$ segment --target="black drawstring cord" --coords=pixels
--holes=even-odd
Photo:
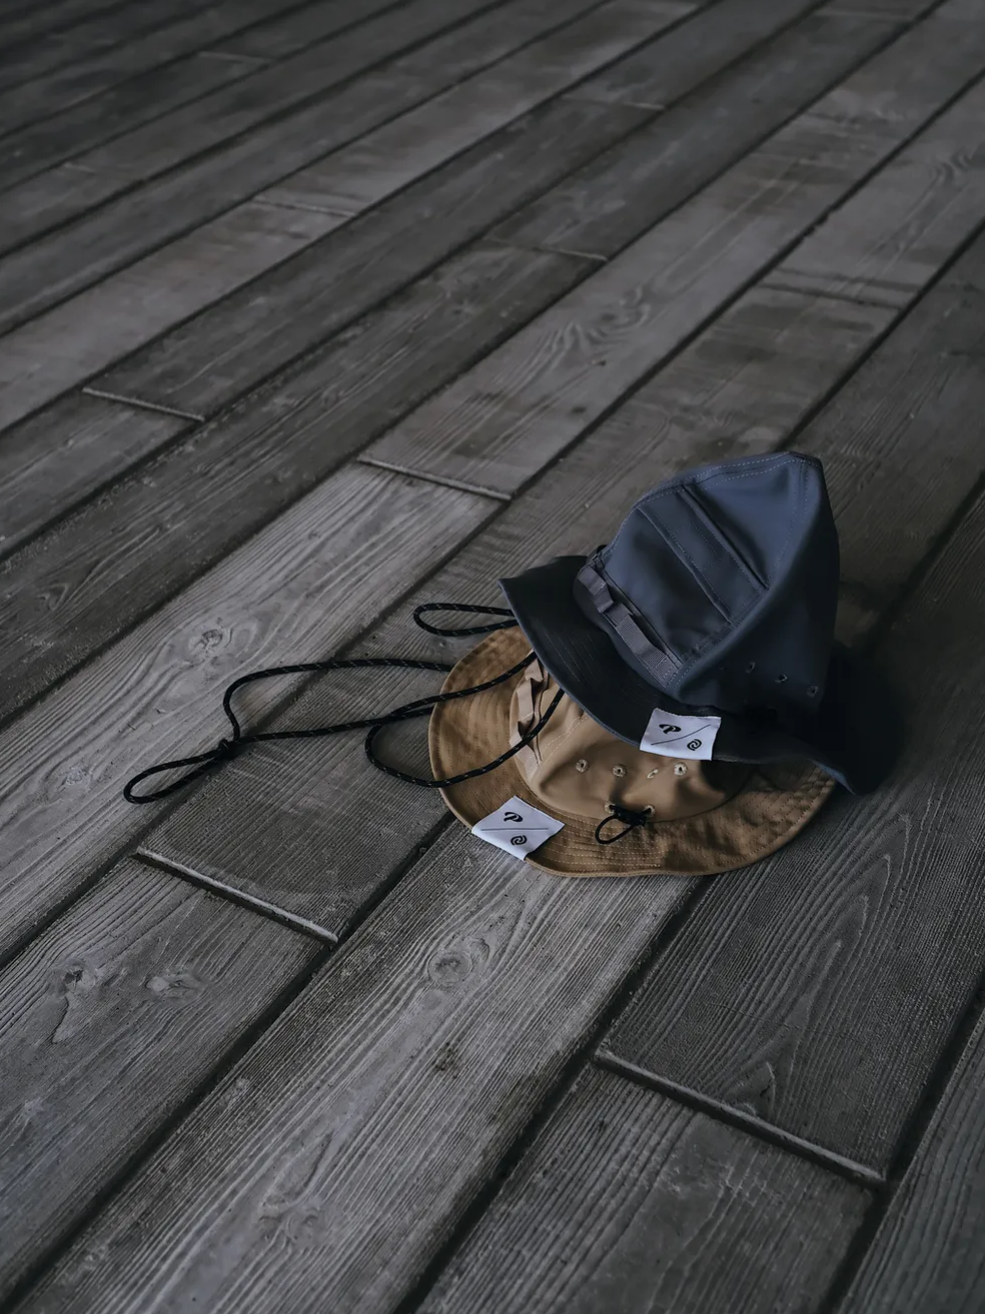
[[[515,627],[517,623],[511,609],[497,607],[455,603],[425,603],[416,607],[412,615],[415,624],[420,628],[432,634],[442,637],[465,637],[488,633],[503,629]],[[422,619],[423,614],[436,611],[497,615],[508,619],[484,625],[478,625],[461,628],[445,628],[432,625]]]
[[[368,658],[336,659],[264,669],[246,674],[232,682],[223,693],[222,708],[232,728],[231,738],[224,738],[211,750],[194,756],[154,765],[133,777],[124,787],[124,799],[135,804],[151,803],[164,799],[219,765],[239,755],[247,747],[257,742],[321,737],[356,729],[368,729],[364,747],[369,761],[386,775],[426,788],[444,788],[487,774],[510,759],[538,736],[558,706],[564,693],[560,688],[535,726],[525,732],[517,743],[491,762],[451,777],[435,780],[407,774],[378,759],[372,748],[377,737],[386,726],[429,713],[437,704],[487,691],[519,674],[534,658],[532,651],[514,666],[486,682],[468,688],[425,696],[378,716],[342,722],[317,728],[244,734],[231,702],[237,691],[250,683],[275,676],[308,674],[355,668],[393,668],[450,672],[452,663],[398,658]],[[428,632],[443,637],[463,637],[490,633],[517,625],[512,610],[452,603],[429,603],[418,606],[412,616],[417,625]],[[648,820],[650,812],[636,812],[611,804],[609,814],[596,827],[595,838],[599,844],[612,844]],[[438,611],[492,615],[504,618],[484,625],[442,629],[422,619],[425,614]],[[184,768],[192,768],[177,780],[153,792],[140,795],[133,793],[137,785],[154,775]],[[603,828],[613,820],[624,822],[624,829],[610,838],[603,837]]]
[[[199,755],[158,764],[141,772],[128,781],[123,791],[126,801],[137,804],[156,802],[176,792],[220,764],[233,759],[249,745],[263,741],[312,738],[358,729],[369,729],[366,744],[367,757],[376,767],[398,778],[431,787],[441,787],[485,773],[509,759],[537,735],[560,701],[560,692],[538,724],[523,736],[520,742],[490,764],[444,781],[423,780],[400,772],[377,760],[371,749],[372,740],[383,726],[425,714],[439,703],[490,689],[519,673],[534,658],[531,652],[520,663],[491,680],[468,689],[428,695],[380,716],[348,721],[311,729],[245,734],[231,705],[237,690],[252,682],[276,676],[327,672],[333,670],[380,667],[448,672],[453,668],[451,663],[397,658],[369,658],[335,659],[266,669],[246,674],[228,685],[221,704],[232,728],[232,737],[223,739],[212,749]],[[516,625],[509,609],[452,603],[430,603],[419,606],[414,613],[415,624],[433,634],[450,637],[484,634]],[[446,611],[500,616],[504,619],[485,625],[444,630],[421,619],[424,613]],[[188,767],[193,768],[173,783],[147,794],[133,793],[138,784],[155,775]]]
[[[636,828],[646,824],[653,810],[634,811],[616,804],[608,804],[608,815],[599,822],[595,832],[595,839],[600,844],[607,845],[622,839]],[[613,821],[618,821],[624,823],[624,828],[616,834],[607,838],[603,834],[604,827]]]

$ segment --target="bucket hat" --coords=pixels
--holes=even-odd
[[[134,804],[161,800],[261,741],[320,737],[363,728],[367,758],[389,776],[442,792],[451,810],[484,837],[550,871],[572,875],[709,874],[745,865],[774,851],[799,832],[839,781],[857,793],[875,787],[889,771],[900,744],[900,719],[890,690],[865,660],[833,641],[839,570],[837,537],[820,464],[813,458],[786,454],[707,467],[672,478],[636,503],[611,543],[589,556],[563,557],[500,582],[511,608],[452,602],[420,604],[414,611],[415,624],[441,637],[488,635],[458,664],[414,658],[336,658],[251,672],[231,682],[221,703],[232,733],[207,752],[149,767],[127,782],[123,795]],[[443,690],[377,715],[304,729],[245,732],[231,702],[239,688],[273,676],[314,674],[362,667],[448,672]],[[387,725],[428,715],[432,778],[416,776],[380,759],[373,746]],[[449,627],[424,618],[435,611],[485,616],[484,623]],[[149,777],[184,772],[149,792],[136,790]]]
[[[461,821],[489,839],[484,822],[525,840],[531,826],[554,822],[554,833],[532,851],[519,853],[531,864],[558,875],[599,876],[663,874],[708,875],[748,865],[791,841],[822,805],[836,782],[809,761],[756,765],[669,757],[647,753],[610,733],[563,693],[537,736],[496,767],[441,790],[448,807]],[[463,699],[451,698],[435,706],[428,723],[431,768],[437,778],[455,777],[516,747],[545,716],[560,690],[541,662],[532,660],[509,679]],[[443,694],[483,685],[504,670],[517,666],[530,649],[522,633],[515,628],[492,634],[464,657],[447,677]]]
[[[810,759],[855,794],[874,790],[888,774],[900,748],[900,715],[889,687],[864,658],[833,640],[840,570],[837,535],[820,462],[803,454],[785,453],[762,458],[745,458],[682,473],[649,492],[632,509],[611,542],[588,556],[564,556],[499,582],[534,653],[564,692],[618,738],[652,752],[749,763]]]

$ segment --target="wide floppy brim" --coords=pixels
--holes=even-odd
[[[599,820],[567,815],[545,807],[529,787],[513,757],[494,770],[440,791],[452,812],[471,828],[515,795],[563,820],[564,828],[526,858],[531,864],[553,874],[574,876],[711,875],[749,865],[784,846],[805,826],[831,792],[835,782],[809,762],[786,763],[766,768],[752,767],[743,788],[717,808],[679,820],[651,821],[612,844],[601,845],[594,835]],[[522,673],[484,692],[435,706],[429,722],[429,746],[432,769],[438,779],[450,778],[494,760],[510,747],[512,695]],[[463,689],[489,680],[518,663],[530,647],[519,628],[492,633],[460,661],[446,679],[443,691]]]
[[[639,747],[655,707],[682,714],[711,712],[722,717],[713,756],[722,760],[764,763],[808,758],[856,795],[876,789],[888,775],[900,751],[902,730],[899,708],[886,681],[863,657],[840,644],[834,644],[823,699],[809,727],[799,734],[711,708],[696,709],[683,704],[653,686],[625,662],[605,632],[590,621],[574,600],[574,580],[587,559],[582,556],[561,557],[516,577],[499,582],[532,649],[561,688],[612,734]]]

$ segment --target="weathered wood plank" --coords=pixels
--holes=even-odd
[[[555,1079],[559,1046],[567,1055],[601,1008],[598,992],[635,961],[672,905],[666,891],[684,884],[657,880],[570,884],[513,866],[456,829],[401,885],[401,898],[386,902],[299,1005],[275,1026],[230,1079],[250,1082],[251,1101],[227,1115],[222,1092],[198,1110],[161,1152],[166,1175],[151,1167],[99,1219],[24,1308],[103,1309],[107,1298],[139,1308],[179,1309],[185,1292],[204,1293],[212,1308],[267,1309],[269,1290],[281,1301],[295,1288],[336,1310],[389,1310],[421,1269]],[[272,1175],[287,1163],[304,1172],[305,1247],[284,1250],[269,1227]],[[590,467],[597,486],[614,468],[595,454]],[[573,498],[554,508],[571,533]],[[544,961],[560,965],[559,978],[545,989]],[[250,1258],[249,1287],[228,1284]],[[333,1206],[345,1181],[346,1215]],[[97,1271],[85,1258],[96,1248],[103,1259]],[[541,524],[528,506],[525,531]],[[573,452],[559,473],[587,451],[587,445]],[[445,596],[446,571],[436,584]]]
[[[981,1169],[985,1140],[985,1026],[979,1020],[920,1145],[863,1260],[858,1275],[838,1309],[840,1314],[974,1314],[985,1305],[985,1274],[982,1269],[980,1240],[985,1222],[985,1192]],[[985,564],[982,541],[983,509],[980,502],[958,532],[953,557],[954,572],[950,579],[943,570],[936,578],[957,604],[981,586],[971,573],[973,561],[980,571]],[[958,557],[958,543],[968,556]]]
[[[814,1311],[868,1204],[868,1193],[805,1161],[611,1074],[589,1069],[562,1104],[419,1309],[422,1314],[504,1314],[534,1310],[541,1314],[588,1314],[618,1309],[619,1314],[651,1314],[656,1310],[693,1314],[729,1310],[752,1314],[774,1314],[778,1310]]]
[[[742,875],[717,882],[605,1045],[607,1053],[796,1136],[885,1173],[907,1118],[981,970],[981,935],[985,917],[978,858],[981,841],[976,792],[981,769],[981,702],[967,693],[981,678],[974,596],[942,597],[938,619],[926,626],[942,576],[961,559],[949,549],[946,560],[881,648],[907,710],[908,747],[892,783],[867,800],[837,799],[795,848]],[[861,629],[894,598],[985,468],[973,417],[981,412],[982,292],[943,285],[927,296],[797,442],[824,460],[842,533],[844,576],[854,605],[848,627]],[[967,258],[980,269],[985,253],[981,244]]]
[[[127,635],[2,733],[6,794],[0,802],[5,837],[0,914],[0,947],[7,949],[72,892],[94,866],[108,859],[152,820],[146,810],[126,804],[120,792],[129,773],[179,740],[192,752],[204,750],[217,736],[216,703],[232,664],[241,670],[324,656],[362,629],[489,515],[491,504],[473,495],[357,467],[341,471]],[[289,689],[263,688],[245,702],[251,716]],[[111,551],[96,572],[111,575],[119,566]],[[157,520],[144,527],[149,541],[163,532]]]
[[[328,159],[319,162],[262,194],[265,199],[286,204],[310,205],[353,215],[386,197],[565,89],[598,67],[607,65],[655,31],[685,16],[694,6],[661,0],[611,0],[558,30],[528,45],[508,59],[480,73],[383,126]]]
[[[343,216],[246,202],[13,331],[0,342],[0,428],[13,423],[72,387],[81,384],[138,345],[149,340],[294,254],[344,222]],[[102,326],[98,336],[87,330],[94,322]],[[52,441],[61,442],[58,427],[51,428]],[[51,515],[62,509],[57,501],[50,506]]]
[[[291,58],[255,73],[242,87],[218,91],[197,106],[175,111],[79,158],[79,164],[146,180],[309,100],[322,98],[333,88],[376,66],[385,65],[395,84],[412,91],[421,70],[408,64],[405,49],[430,40],[445,38],[433,52],[451,59],[454,63],[441,87],[488,61],[480,36],[491,36],[489,62],[497,57],[497,45],[515,49],[507,18],[498,25],[499,41],[491,37],[496,9],[487,14],[494,0],[456,0],[454,7],[441,0],[417,0],[380,14],[375,0],[357,0],[356,16],[367,13],[366,21],[303,50]],[[531,4],[514,2],[506,8],[526,12],[529,23]],[[340,22],[349,22],[351,6],[335,12]],[[548,23],[541,11],[538,31]]]
[[[41,78],[51,70],[74,61],[88,60],[93,53],[114,46],[120,46],[150,30],[163,28],[195,11],[194,0],[162,0],[158,5],[131,3],[85,17],[80,15],[77,21],[53,34],[45,33],[35,40],[6,40],[0,28],[0,46],[4,56],[0,63],[0,88],[12,87],[33,78]],[[6,119],[0,119],[3,130],[7,131]]]
[[[204,9],[188,4],[186,0],[170,0],[162,8],[166,17],[168,4],[180,15],[185,8],[192,12],[145,33],[134,40],[93,52],[0,94],[0,119],[6,133],[29,124],[39,117],[57,112],[107,90],[114,84],[206,46],[225,35],[269,14],[276,4],[276,0],[230,0]]]
[[[644,8],[617,0],[469,80],[335,154],[313,170],[295,176],[288,188],[265,193],[269,201],[301,202],[301,209],[263,211],[248,201],[6,336],[0,358],[0,425],[9,424],[237,288],[342,223],[342,214],[364,209],[475,144],[575,80],[586,70],[608,62],[614,52],[636,44],[638,32],[651,30],[662,10],[668,22],[683,11],[677,4],[650,0]],[[380,285],[360,274],[357,292],[340,296],[334,318],[355,316]],[[540,172],[522,183],[520,193],[508,184],[496,188],[500,210],[512,196],[527,197],[532,187],[548,185]],[[98,386],[130,392],[131,384],[110,378]],[[85,331],[95,318],[107,328],[97,339]],[[249,240],[253,227],[278,240]],[[603,118],[602,124],[631,126],[633,121]],[[397,253],[403,282],[406,256]],[[480,197],[473,191],[472,224]],[[328,209],[328,216],[308,214],[310,209]],[[375,275],[387,285],[385,265]],[[236,236],[245,229],[248,245]],[[553,7],[552,22],[563,11]],[[444,65],[441,77],[455,72]],[[559,161],[570,158],[570,145]],[[313,206],[315,187],[322,189]],[[453,237],[446,224],[441,234]]]
[[[343,282],[360,265],[374,278],[396,278],[395,262],[405,261],[407,277],[421,273],[427,265],[498,221],[488,203],[480,212],[473,203],[473,191],[481,186],[487,196],[493,191],[485,156],[465,157],[419,183],[333,237],[329,236],[267,278],[144,350],[109,375],[108,389],[202,414],[231,399],[257,378],[258,370],[267,375],[322,339],[351,295]],[[392,233],[412,227],[417,235],[412,251],[396,244]],[[685,198],[672,190],[660,196],[660,213]],[[514,179],[497,160],[495,181]],[[544,117],[564,112],[565,107],[548,106]],[[649,112],[612,105],[606,108],[645,114]],[[858,135],[849,149],[863,151]],[[798,142],[789,149],[804,150],[807,144]],[[510,211],[520,204],[514,191]],[[260,292],[267,312],[260,316]],[[544,178],[537,194],[550,186]],[[443,219],[439,226],[432,221],[437,214]],[[980,62],[985,62],[985,35]]]
[[[780,119],[768,115],[765,108],[784,96],[789,107],[784,118],[809,104],[847,72],[851,52],[857,49],[856,64],[863,57],[867,32],[870,50],[899,30],[878,19],[828,14],[823,9],[774,39],[751,59],[697,92],[640,133],[619,144],[496,231],[503,240],[525,245],[561,248],[611,257],[665,212],[661,201],[670,177],[689,192],[694,159],[726,158],[726,148],[736,133],[745,151],[772,131]],[[903,141],[981,71],[985,29],[965,0],[950,0],[811,107],[815,120],[823,120],[830,133],[842,129],[868,139],[881,139],[886,131],[896,143]],[[843,64],[837,64],[840,38]]]
[[[224,152],[155,185],[139,215],[141,227],[155,234],[154,247],[207,220],[441,90],[478,66],[512,49],[511,21],[523,29],[523,15],[542,8],[526,0],[504,6],[507,22],[492,30],[491,15],[480,14],[475,25],[440,33],[411,55],[399,55],[401,34],[412,36],[421,17],[419,6],[399,24],[376,22],[305,54],[301,69],[293,63],[251,78],[230,98],[206,97],[182,114],[172,113],[114,139],[108,155],[97,150],[81,155],[68,166],[54,167],[15,187],[1,197],[5,221],[0,237],[0,252],[11,250],[133,189],[135,181],[189,161],[206,148],[223,142],[225,127],[234,133],[253,126],[253,133]],[[101,255],[130,232],[127,216],[136,203],[132,193],[106,211],[89,217],[81,231],[89,251]],[[62,258],[58,253],[78,248],[79,228],[67,238],[55,234],[43,244],[50,268]],[[275,118],[284,96],[292,104],[309,84],[317,95],[316,101],[279,119]],[[24,286],[29,287],[36,259],[33,248],[21,257]],[[387,48],[399,53],[372,74],[365,72]],[[187,221],[162,227],[162,217],[177,211]],[[97,265],[95,277],[117,268],[117,264]],[[136,259],[146,248],[138,242],[128,253]],[[432,56],[428,69],[417,63],[426,54]],[[436,0],[423,16],[441,11]],[[69,281],[64,296],[76,290],[78,284]],[[0,266],[0,282],[9,270],[9,263]],[[344,84],[333,92],[333,76]]]
[[[908,302],[979,225],[985,212],[985,153],[977,147],[981,124],[985,118],[985,85],[979,84],[936,121],[931,132],[921,135],[774,269],[767,281],[774,286],[818,291],[900,307]]]
[[[903,21],[914,20],[926,13],[932,6],[927,4],[927,0],[834,0],[829,6],[831,12],[886,17]]]
[[[6,189],[112,137],[132,130],[135,126],[257,70],[255,64],[247,60],[216,58],[206,53],[198,53],[146,72],[57,115],[42,119],[16,133],[0,138],[0,186]],[[5,225],[8,208],[18,208],[0,192],[0,209]]]
[[[3,1069],[0,1121],[5,1127],[0,1225],[4,1239],[0,1267],[0,1296],[5,1296],[41,1254],[87,1214],[95,1200],[155,1129],[182,1104],[252,1022],[275,1003],[279,993],[312,966],[320,947],[317,941],[208,894],[187,883],[127,859],[0,974],[0,1063]]]
[[[446,0],[417,0],[401,9],[398,20],[386,15],[304,54],[306,75],[291,60],[270,70],[282,95],[301,100],[306,77],[318,99],[289,115],[259,127],[219,153],[197,160],[142,188],[112,200],[74,224],[43,237],[0,262],[0,329],[9,329],[211,218],[420,102],[515,47],[513,24],[500,22],[497,38],[483,27],[464,24],[415,53],[415,61],[428,56],[427,68],[402,60],[356,79],[334,94],[319,94],[334,79],[341,83],[410,42],[438,34],[451,20]],[[176,137],[172,114],[146,128],[164,131],[166,151],[177,149],[179,160],[202,149],[210,132],[224,136],[215,107],[208,96],[189,108],[189,132]],[[229,88],[233,118],[242,104],[250,124],[274,111],[255,107],[256,76]],[[53,222],[60,205],[38,199],[37,188],[31,188],[32,207]],[[515,0],[516,10],[535,14],[543,27],[545,10],[539,0]],[[488,0],[460,0],[460,14],[481,9]],[[140,128],[111,144],[118,151],[146,130]],[[76,199],[58,178],[55,190],[71,205]],[[125,191],[133,183],[123,176],[114,180],[114,190]],[[91,167],[88,155],[74,163]],[[145,142],[140,155],[145,159],[150,148]]]
[[[510,496],[589,427],[685,340],[724,302],[735,295],[831,208],[875,164],[873,139],[842,127],[815,121],[810,110],[668,218],[367,449],[364,459],[395,469],[450,479],[478,490]],[[898,182],[894,190],[877,175],[855,195],[867,226],[868,246],[900,249],[900,212],[884,205],[887,190],[906,196],[900,177],[913,180],[912,210],[920,214],[904,226],[910,252],[909,287],[899,277],[897,297],[911,297],[968,236],[985,212],[985,169],[941,168],[950,184],[928,189],[925,169],[912,170],[909,153],[891,165]],[[916,156],[963,160],[968,133],[985,115],[985,86],[976,86],[916,140]],[[879,288],[885,280],[881,264],[871,270]]]
[[[552,254],[516,253],[499,248],[467,254],[411,288],[286,379],[172,449],[132,478],[120,480],[95,502],[9,560],[2,569],[6,621],[0,642],[14,645],[4,653],[3,704],[8,714],[149,612],[326,477],[352,452],[384,429],[389,421],[499,340],[510,317],[532,313],[572,284],[582,271],[577,260]],[[55,441],[65,422],[58,406],[46,442]],[[181,525],[180,549],[168,528]],[[59,598],[54,611],[43,599]],[[62,488],[72,473],[62,470]]]
[[[212,413],[291,361],[482,234],[490,223],[559,178],[601,146],[630,129],[645,112],[627,107],[555,101],[512,124],[294,258],[289,263],[143,349],[97,379],[100,388],[199,413]],[[258,297],[265,300],[270,312],[265,321],[257,315]],[[400,239],[411,229],[416,234],[413,244]]]
[[[459,828],[403,880],[399,898],[387,901],[236,1068],[230,1079],[185,1120],[166,1148],[104,1212],[18,1311],[148,1309],[177,1314],[191,1298],[217,1314],[254,1314],[294,1304],[352,1314],[389,1314],[540,1102],[618,985],[632,958],[645,948],[688,887],[682,880],[605,882],[563,882],[482,845]],[[545,991],[545,951],[566,968]],[[82,1260],[96,1249],[99,1266]]]
[[[573,450],[467,546],[383,626],[359,642],[359,651],[375,656],[401,654],[447,660],[465,649],[463,643],[425,637],[407,619],[414,603],[445,599],[494,603],[501,601],[495,579],[556,554],[584,551],[611,536],[628,507],[655,483],[693,463],[767,451],[784,439],[868,345],[891,311],[774,291],[746,297],[662,371],[647,390],[651,412],[620,425],[614,418]],[[380,776],[365,760],[359,735],[310,744],[267,744],[232,764],[146,837],[146,848],[213,880],[266,900],[341,936],[414,844],[423,842],[444,813],[435,795]],[[303,696],[277,724],[296,726],[327,724],[343,715],[361,717],[436,689],[436,677],[380,670],[369,681],[356,675],[326,677]],[[387,750],[395,760],[423,742],[419,725]],[[358,823],[370,807],[373,827]],[[681,397],[691,398],[690,409],[677,409]],[[857,469],[849,477],[867,486]]]
[[[572,95],[608,102],[628,103],[662,109],[720,72],[760,42],[767,40],[783,27],[818,6],[818,0],[718,0],[683,25],[610,68],[585,81]],[[740,100],[732,108],[741,109]]]
[[[164,414],[76,394],[0,437],[0,556],[10,552],[74,502],[85,497],[186,428],[189,422]]]
[[[342,29],[396,7],[394,0],[317,0],[313,3],[295,6],[288,12],[275,13],[265,21],[218,42],[215,48],[224,52],[272,60],[279,60],[326,39]]]
[[[34,240],[49,229],[121,192],[131,185],[127,180],[108,174],[99,175],[66,164],[42,173],[0,194],[0,211],[3,221],[0,231],[0,253],[7,252]]]
[[[22,4],[15,9],[8,5],[4,18],[0,22],[0,44],[5,48],[55,32],[62,32],[76,23],[81,23],[94,14],[111,15],[124,7],[120,0],[57,0],[57,2],[40,6],[36,4]]]

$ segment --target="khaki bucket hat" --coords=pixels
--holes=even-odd
[[[528,734],[560,694],[557,706],[538,735],[499,767],[441,790],[451,811],[471,829],[489,819],[511,799],[521,799],[564,825],[525,859],[547,872],[570,876],[709,875],[745,866],[774,852],[795,837],[822,805],[836,782],[809,760],[763,764],[714,760],[677,759],[641,750],[612,734],[565,694],[535,657],[511,679],[479,693],[437,704],[428,722],[431,765],[437,779],[457,776],[497,758]],[[481,685],[521,662],[531,649],[521,630],[513,628],[496,631],[477,645],[452,669],[442,690],[446,693]]]

